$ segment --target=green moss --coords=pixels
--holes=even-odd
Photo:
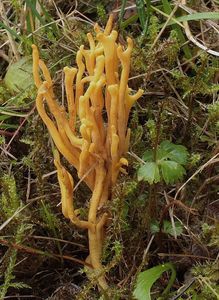
[[[159,20],[154,14],[150,19],[150,23],[148,32],[149,38],[149,44],[152,44],[153,42],[156,38],[159,31]]]
[[[9,288],[21,289],[26,288],[31,288],[26,284],[22,282],[16,282],[15,280],[16,278],[14,274],[14,270],[16,266],[17,258],[17,250],[16,248],[12,248],[7,251],[7,252],[4,258],[7,262],[7,267],[4,273],[4,282],[0,287],[0,299],[4,299],[7,293]],[[23,224],[23,223],[18,226],[15,236],[14,243],[17,244],[21,243],[29,226]]]
[[[189,95],[209,95],[219,90],[219,85],[213,83],[213,79],[215,75],[219,68],[212,63],[210,58],[207,54],[203,54],[198,57],[196,64],[191,64],[191,68],[188,74],[177,71],[172,72],[173,78],[174,76],[176,86],[183,91],[183,98]]]
[[[219,101],[214,102],[216,103],[210,104],[208,106],[208,112],[210,121],[214,121],[212,122],[218,121],[219,117]]]
[[[57,229],[58,231],[60,227],[60,223],[58,219],[54,213],[51,207],[48,203],[43,203],[45,202],[41,201],[40,212],[40,216],[45,224],[46,224],[47,228],[53,233],[56,238],[57,236]]]
[[[16,183],[13,175],[4,175],[1,179],[2,194],[0,200],[2,210],[5,217],[6,218],[8,218],[12,216],[15,212],[22,204],[22,203],[17,192]]]
[[[97,13],[99,18],[101,22],[101,23],[105,24],[107,21],[107,17],[108,19],[107,15],[104,5],[102,3],[98,3],[97,6]]]

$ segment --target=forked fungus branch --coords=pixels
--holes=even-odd
[[[98,277],[98,284],[103,289],[108,289],[104,274],[101,259],[104,227],[108,218],[108,213],[101,213],[100,208],[109,200],[112,189],[120,172],[126,173],[124,167],[128,162],[124,157],[129,147],[130,131],[127,126],[130,109],[137,99],[142,95],[143,91],[139,90],[135,95],[128,86],[128,82],[130,67],[130,60],[133,44],[131,39],[127,38],[128,47],[124,50],[116,41],[118,34],[112,27],[113,20],[110,16],[104,32],[100,30],[99,26],[95,25],[95,39],[90,32],[87,36],[90,48],[86,50],[82,45],[77,53],[76,60],[77,68],[64,67],[65,81],[65,87],[67,102],[67,110],[56,100],[53,90],[53,83],[49,71],[44,62],[40,59],[37,47],[33,44],[33,75],[38,91],[36,102],[37,109],[51,136],[58,150],[55,154],[54,163],[57,169],[58,179],[61,191],[62,211],[65,217],[78,227],[88,230],[89,246],[89,255],[87,260],[92,266]],[[93,193],[89,203],[89,210],[87,221],[80,219],[79,210],[75,208],[73,196],[74,183],[71,174],[61,165],[60,154],[77,170],[79,178],[83,180]],[[43,75],[44,81],[41,80],[40,69]]]

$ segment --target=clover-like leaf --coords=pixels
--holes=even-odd
[[[164,179],[165,183],[170,184],[172,184],[183,177],[183,176],[186,172],[184,168],[178,163],[174,161],[161,161],[160,164],[161,171],[163,179]]]
[[[139,181],[143,180],[148,182],[150,184],[156,183],[160,181],[160,174],[158,166],[155,162],[147,162],[141,166],[138,170],[138,179]]]

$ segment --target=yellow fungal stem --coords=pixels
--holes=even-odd
[[[116,31],[112,31],[112,32],[110,35],[106,36],[105,34],[101,33],[100,32],[97,36],[97,39],[103,44],[105,60],[105,66],[106,72],[107,84],[110,85],[115,83],[115,79],[116,63],[116,46],[115,42],[117,38],[118,34]]]
[[[94,224],[96,223],[97,213],[98,206],[100,201],[103,190],[103,184],[106,174],[104,167],[103,161],[100,161],[95,169],[95,184],[94,188],[90,202],[90,207],[88,215],[88,221]]]
[[[113,18],[111,14],[103,33],[101,28],[96,24],[94,28],[95,36],[90,33],[87,34],[90,49],[86,49],[82,44],[76,55],[76,62],[77,68],[64,67],[65,81],[65,88],[67,103],[67,108],[62,107],[56,98],[53,89],[53,82],[46,64],[40,59],[37,47],[32,44],[33,54],[33,77],[38,91],[36,101],[36,107],[52,138],[57,149],[54,153],[54,163],[57,170],[57,175],[61,193],[62,211],[64,216],[77,226],[88,231],[89,249],[89,257],[85,260],[92,265],[92,271],[97,277],[97,284],[105,291],[108,287],[105,277],[105,270],[101,262],[105,228],[110,215],[105,209],[107,202],[111,200],[112,190],[115,185],[120,172],[126,174],[127,159],[125,157],[129,147],[131,130],[127,128],[129,115],[131,108],[137,99],[142,95],[143,91],[139,89],[134,95],[128,85],[131,54],[133,43],[131,39],[127,39],[128,46],[125,51],[117,42],[118,33],[113,28]],[[91,196],[88,207],[88,214],[85,220],[81,220],[78,210],[74,208],[74,199],[73,195],[74,185],[72,176],[61,164],[60,153],[77,171],[78,177],[87,184],[91,191]]]
[[[47,92],[45,93],[45,97],[47,101],[49,108],[51,112],[54,116],[56,120],[57,124],[59,124],[64,130],[66,135],[71,143],[74,147],[80,148],[82,144],[82,139],[79,138],[75,136],[70,127],[70,125],[67,119],[63,116],[61,108],[53,98],[51,93],[47,88]],[[48,84],[46,81],[45,85],[48,86]]]
[[[40,80],[39,69],[39,53],[38,49],[36,45],[32,45],[32,50],[33,50],[32,54],[33,60],[33,75],[35,84],[38,89],[39,89],[42,83],[41,78]]]
[[[113,26],[113,22],[114,18],[113,20],[113,15],[112,13],[109,17],[109,18],[105,27],[104,32],[105,35],[109,35],[112,30]]]
[[[52,80],[48,69],[44,62],[40,59],[39,62],[39,66],[42,71],[46,82],[47,82],[48,86],[48,87],[52,87]]]
[[[77,70],[76,68],[72,68],[66,67],[64,68],[65,78],[65,84],[66,96],[68,105],[69,121],[69,125],[71,129],[74,133],[75,130],[76,114],[76,106],[74,98],[73,84],[75,76],[76,76]]]
[[[123,51],[121,46],[118,47],[117,52],[117,53],[122,65],[122,69],[120,81],[119,91],[118,112],[118,132],[120,140],[120,156],[124,151],[125,140],[125,136],[126,128],[125,127],[126,117],[124,112],[126,111],[125,95],[127,87],[128,80],[130,68],[130,62],[131,52],[133,47],[133,43],[131,39],[129,37],[127,40],[128,45],[127,50]]]
[[[45,111],[43,104],[43,99],[44,95],[39,93],[36,99],[36,106],[39,114],[46,125],[51,136],[55,144],[58,149],[62,154],[69,162],[71,164],[76,168],[80,167],[79,166],[78,161],[74,154],[68,149],[64,143],[62,138],[59,133],[56,127],[52,121],[48,116]]]
[[[65,217],[69,219],[76,225],[81,228],[86,229],[91,229],[92,231],[93,226],[92,224],[86,221],[82,221],[78,218],[74,209],[73,202],[73,192],[74,184],[73,179],[69,172],[61,165],[60,158],[58,152],[57,152],[55,156],[54,163],[57,169],[58,180],[59,182],[61,192],[62,212]]]
[[[83,74],[85,70],[85,66],[83,62],[83,56],[81,51],[80,49],[77,53],[76,57],[77,67],[78,65],[78,70],[76,78],[76,84],[75,97],[77,113],[79,110],[79,100],[80,98],[83,94],[84,89],[84,85],[83,82],[81,82]]]
[[[78,175],[80,179],[85,173],[87,169],[87,165],[89,161],[89,147],[90,145],[88,141],[86,140],[83,141],[82,149],[79,160],[79,166]]]
[[[116,84],[108,86],[108,90],[110,94],[111,98],[110,115],[109,125],[114,126],[116,131],[117,131],[117,125],[118,107],[118,86],[119,85]]]

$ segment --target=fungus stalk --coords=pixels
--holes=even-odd
[[[64,67],[67,108],[62,107],[56,99],[53,90],[53,83],[48,69],[44,62],[40,59],[37,47],[33,44],[33,72],[35,84],[38,90],[36,101],[37,109],[51,136],[57,149],[54,156],[54,160],[61,192],[62,212],[73,224],[88,231],[89,247],[89,254],[87,261],[92,265],[94,274],[98,277],[97,281],[100,288],[106,290],[108,286],[105,279],[104,270],[101,262],[104,228],[109,217],[107,213],[100,210],[110,199],[111,190],[115,186],[117,178],[120,172],[125,172],[123,166],[129,163],[124,157],[129,147],[130,131],[127,126],[130,109],[137,99],[142,95],[143,91],[139,90],[136,94],[131,93],[128,83],[131,52],[134,44],[131,39],[127,38],[127,46],[125,50],[116,42],[118,34],[112,27],[113,20],[111,16],[103,33],[97,24],[94,28],[96,33],[95,40],[91,33],[87,34],[90,48],[85,50],[83,44],[77,52],[76,60],[77,68]],[[78,171],[78,177],[84,181],[93,193],[89,203],[89,210],[87,220],[81,220],[78,211],[74,206],[73,190],[74,184],[72,176],[61,164],[60,155],[66,159]]]

